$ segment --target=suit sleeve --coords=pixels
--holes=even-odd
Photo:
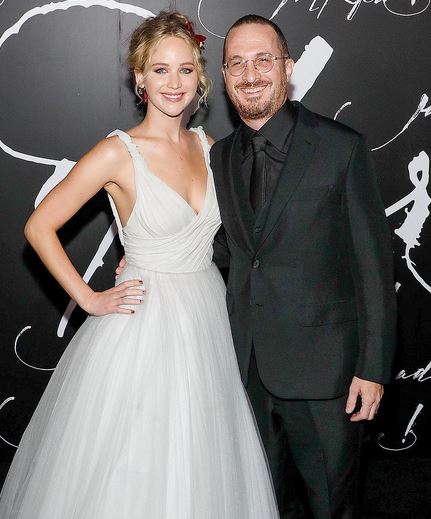
[[[230,262],[230,254],[228,246],[226,234],[222,224],[214,239],[213,247],[214,251],[213,256],[213,260],[219,269],[228,269]],[[216,177],[221,166],[220,162],[221,150],[221,142],[219,141],[214,143],[210,151],[210,160],[211,166],[214,176],[215,183],[217,188]],[[218,191],[216,188],[217,195],[218,197]]]
[[[390,233],[378,187],[375,178],[370,156],[363,137],[359,135],[349,162],[346,179],[345,202],[350,231],[351,245],[348,249],[350,253],[350,261],[356,299],[358,320],[358,329],[360,349],[355,371],[355,375],[360,378],[386,384],[391,378],[392,364],[396,340],[396,310],[393,267],[393,258]]]
[[[214,239],[213,247],[214,251],[213,256],[213,260],[219,269],[225,269],[229,268],[230,260],[230,254],[227,242],[226,234],[223,226],[221,226]]]

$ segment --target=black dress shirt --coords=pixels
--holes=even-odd
[[[265,149],[266,161],[266,202],[264,207],[268,204],[279,177],[281,170],[286,159],[297,117],[296,110],[291,102],[287,100],[277,113],[272,116],[257,132],[242,122],[240,128],[240,132],[241,174],[247,196],[250,191],[250,182],[253,160],[253,151],[251,143],[251,139],[254,134],[258,133],[266,138],[267,144]]]

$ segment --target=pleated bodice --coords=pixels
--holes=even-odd
[[[212,244],[214,236],[221,224],[212,173],[209,162],[209,144],[202,127],[190,129],[198,134],[204,153],[207,172],[207,183],[205,201],[198,215],[182,196],[150,170],[138,147],[128,134],[120,130],[113,131],[109,136],[117,135],[125,144],[133,160],[135,176],[136,203],[127,223],[123,228],[111,197],[109,197],[126,255],[127,263],[143,269],[161,272],[177,273],[194,272],[208,268],[211,264],[213,251]]]

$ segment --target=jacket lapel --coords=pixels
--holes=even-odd
[[[283,211],[308,168],[314,156],[320,138],[314,128],[317,123],[313,115],[301,105],[295,103],[298,107],[298,118],[294,132],[291,145],[277,184],[274,190],[272,198],[268,209],[265,213],[266,219],[263,225],[263,230],[260,241],[257,249],[261,248],[275,226]]]

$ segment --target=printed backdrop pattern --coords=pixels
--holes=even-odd
[[[308,107],[365,133],[376,164],[377,174],[393,236],[399,311],[399,337],[394,376],[379,419],[370,432],[377,449],[390,456],[427,457],[430,453],[429,434],[431,423],[431,224],[430,212],[431,96],[431,0],[235,0],[179,0],[175,3],[164,0],[66,0],[50,3],[39,0],[0,0],[0,97],[1,267],[3,282],[1,301],[0,463],[4,473],[50,375],[69,340],[85,316],[51,278],[24,240],[22,228],[33,207],[67,174],[81,155],[113,129],[134,126],[141,116],[131,90],[125,61],[128,35],[144,18],[172,5],[195,20],[196,30],[208,37],[205,43],[209,74],[215,83],[210,105],[193,116],[193,125],[203,124],[207,132],[217,139],[227,134],[235,125],[235,116],[227,103],[220,72],[223,36],[233,20],[252,11],[272,19],[284,30],[296,62],[290,97],[302,101]],[[111,285],[121,251],[106,196],[101,192],[61,231],[61,238],[78,270],[97,290]]]

